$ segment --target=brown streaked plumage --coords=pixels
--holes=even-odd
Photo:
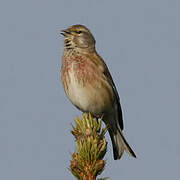
[[[95,40],[93,36],[89,30],[85,26],[81,25],[73,25],[67,29],[62,31],[62,33],[65,37],[64,44],[64,48],[61,73],[61,77],[65,92],[68,97],[73,104],[79,109],[84,112],[90,112],[94,116],[98,118],[103,115],[103,122],[110,127],[108,130],[112,141],[113,149],[114,159],[120,159],[124,151],[124,150],[128,153],[134,157],[137,157],[125,139],[122,133],[123,127],[123,122],[122,113],[119,96],[112,78],[108,69],[105,63],[101,57],[97,53],[95,49]]]

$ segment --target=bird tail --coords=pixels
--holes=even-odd
[[[110,136],[112,141],[113,151],[114,158],[115,160],[120,159],[123,154],[124,150],[129,154],[135,158],[136,158],[136,155],[135,154],[129,145],[122,133],[121,129],[116,128],[116,131],[113,130],[113,132],[110,127],[109,132]]]

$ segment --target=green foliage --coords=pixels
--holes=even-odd
[[[70,169],[72,173],[77,179],[82,180],[95,180],[98,175],[101,174],[104,168],[106,163],[103,159],[107,150],[107,143],[104,137],[105,134],[107,130],[107,128],[101,128],[102,122],[102,117],[98,123],[97,119],[92,117],[90,113],[89,114],[85,113],[86,114],[83,114],[81,119],[79,118],[75,119],[75,126],[72,125],[72,131],[71,131],[75,138],[77,143],[77,150],[76,152],[72,154],[72,159],[70,167]]]

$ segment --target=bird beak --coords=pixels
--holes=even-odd
[[[66,37],[69,35],[71,35],[70,31],[67,29],[63,30],[61,30],[61,33],[59,33]]]

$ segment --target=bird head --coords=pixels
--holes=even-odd
[[[65,36],[64,45],[65,48],[67,49],[71,49],[76,47],[77,48],[88,50],[94,50],[95,48],[95,40],[89,29],[82,25],[73,25],[66,29],[61,31],[61,34]]]

